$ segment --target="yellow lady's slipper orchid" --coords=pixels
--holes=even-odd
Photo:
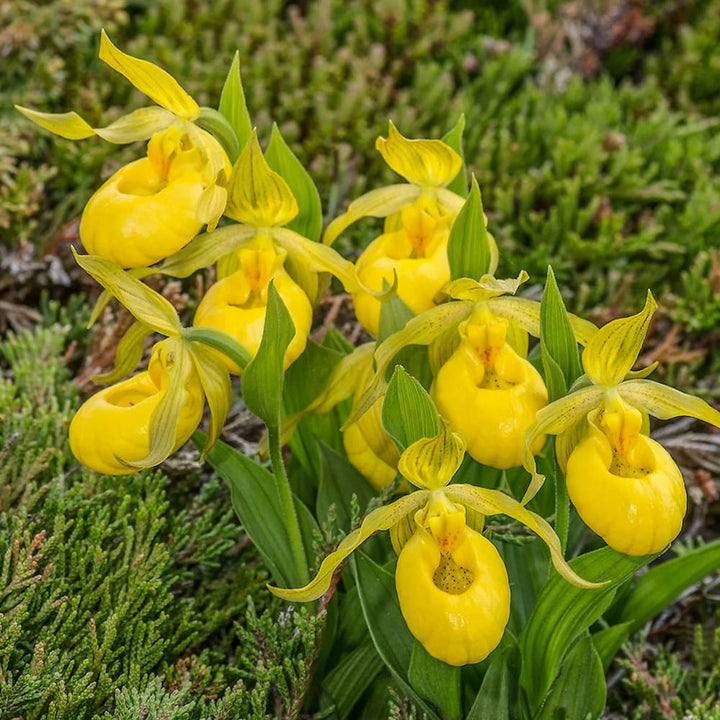
[[[376,531],[388,530],[399,557],[396,572],[396,586],[400,608],[410,631],[431,655],[454,666],[481,661],[499,644],[509,616],[510,590],[504,565],[495,547],[479,533],[484,516],[501,513],[517,519],[535,532],[548,546],[554,566],[570,582],[580,587],[598,587],[576,575],[563,559],[559,539],[546,521],[501,492],[463,484],[447,485],[462,461],[465,443],[439,418],[439,434],[434,438],[423,438],[406,449],[399,461],[400,472],[420,489],[370,513],[358,528],[349,534],[323,562],[315,578],[303,588],[293,590],[270,587],[275,594],[287,600],[303,602],[319,598],[329,590],[336,569],[357,548]],[[478,527],[470,527],[465,517],[470,510]]]
[[[71,425],[71,447],[81,461],[102,472],[117,474],[155,466],[164,460],[184,442],[199,424],[205,397],[212,412],[204,452],[208,451],[218,438],[231,404],[231,384],[227,368],[216,356],[212,348],[219,348],[242,362],[247,362],[248,353],[232,339],[211,329],[198,331],[182,327],[176,311],[169,301],[106,258],[76,254],[76,261],[139,321],[130,328],[118,347],[114,372],[95,379],[99,382],[112,382],[132,371],[142,355],[144,339],[154,331],[168,337],[155,346],[148,371],[100,392],[85,403]]]
[[[649,292],[644,309],[637,315],[612,321],[600,329],[587,344],[582,356],[587,381],[583,387],[543,408],[525,437],[525,466],[534,476],[522,502],[534,496],[545,478],[537,472],[530,449],[538,437],[547,433],[558,435],[557,452],[561,466],[565,466],[568,493],[583,520],[613,548],[630,555],[641,555],[659,552],[678,535],[686,509],[686,493],[681,473],[668,453],[646,434],[646,415],[652,415],[664,420],[686,414],[720,427],[720,413],[701,400],[643,378],[649,371],[630,372],[641,349],[656,303]]]
[[[69,432],[71,451],[80,462],[98,472],[111,475],[131,474],[139,469],[138,464],[151,454],[151,421],[165,396],[172,391],[175,395],[174,400],[179,410],[173,422],[174,435],[171,452],[175,451],[188,440],[202,419],[205,399],[202,382],[194,364],[178,362],[178,348],[175,340],[169,339],[157,344],[153,350],[147,371],[104,389],[89,398],[80,408],[71,422]]]
[[[474,312],[470,319],[459,326],[461,342],[449,360],[442,365],[435,378],[432,393],[439,412],[447,418],[452,428],[466,440],[468,453],[479,462],[502,470],[521,465],[524,434],[534,421],[536,413],[547,404],[548,396],[542,377],[527,360],[519,356],[507,342],[508,322],[502,318],[496,317],[482,304]],[[536,454],[542,448],[544,437],[538,436],[530,450]]]
[[[454,217],[426,198],[421,198],[400,211],[400,228],[382,235],[372,241],[355,263],[359,279],[368,287],[379,292],[397,276],[397,295],[417,315],[433,306],[433,300],[438,291],[451,279],[447,253],[447,242]],[[379,328],[381,301],[373,295],[361,291],[352,295],[358,321],[372,336],[377,336]]]
[[[611,403],[589,413],[587,435],[573,450],[567,462],[567,482],[568,494],[583,521],[617,551],[636,556],[660,552],[680,533],[687,503],[686,490],[679,468],[661,445],[641,433],[642,414],[617,396]]]
[[[192,135],[182,126],[174,125],[166,130],[155,134],[148,144],[147,157],[120,168],[90,199],[84,210],[80,226],[80,237],[89,253],[111,259],[121,267],[131,268],[148,266],[177,252],[195,236],[204,224],[200,214],[201,203],[206,188],[214,182],[207,160],[207,148],[212,147],[222,156],[222,149],[212,136],[198,129]],[[226,171],[229,176],[230,166],[227,162]]]
[[[253,355],[257,352],[263,334],[267,304],[268,287],[271,281],[289,312],[295,327],[295,334],[285,354],[284,364],[286,368],[304,351],[312,322],[312,308],[307,297],[300,287],[293,281],[283,267],[286,254],[282,249],[278,250],[267,236],[257,235],[251,242],[242,246],[236,251],[239,265],[237,270],[213,285],[204,296],[197,309],[194,320],[194,327],[210,327],[224,332],[234,338]],[[241,368],[226,356],[220,355],[232,373],[241,374]]]
[[[284,226],[296,217],[299,211],[297,202],[287,182],[277,173],[270,168],[264,157],[255,132],[254,132],[233,167],[227,189],[228,199],[225,214],[237,223],[198,236],[158,268],[159,272],[177,277],[185,277],[201,268],[217,263],[218,276],[222,281],[240,268],[241,249],[259,238],[265,243],[270,242],[280,256],[293,261],[293,267],[301,266],[304,278],[310,286],[313,274],[328,272],[338,278],[348,292],[358,291],[361,286],[352,264],[331,248],[304,237]]]
[[[225,151],[213,137],[195,124],[206,113],[223,122],[217,111],[200,107],[167,72],[152,63],[127,55],[114,46],[103,29],[101,36],[99,58],[127,78],[135,87],[155,101],[158,106],[138,109],[103,128],[93,128],[75,112],[59,113],[44,113],[19,106],[15,107],[37,125],[64,138],[75,140],[98,136],[110,142],[122,144],[149,139],[159,133],[162,139],[154,142],[148,150],[148,158],[129,165],[114,176],[98,192],[80,234],[90,252],[100,254],[102,249],[109,250],[108,258],[120,257],[121,267],[138,267],[139,258],[154,257],[153,263],[168,255],[151,248],[159,246],[182,247],[204,223],[213,231],[223,211],[226,201],[226,187],[230,166]],[[147,233],[149,248],[125,251],[126,244],[134,245],[142,233]],[[156,194],[163,196],[154,202],[145,198]],[[103,221],[104,207],[108,207],[109,220]],[[179,136],[161,134],[173,128]],[[178,245],[175,233],[186,239]],[[238,142],[230,130],[227,139]],[[164,224],[170,225],[171,230],[162,230]]]
[[[409,140],[403,137],[390,121],[388,139],[378,138],[376,146],[392,169],[407,178],[410,184],[391,186],[374,190],[351,203],[347,213],[333,221],[326,230],[324,242],[329,245],[350,225],[364,216],[386,217],[384,234],[373,240],[356,262],[357,275],[366,287],[379,293],[397,277],[397,294],[414,313],[418,314],[432,307],[435,295],[450,279],[447,245],[451,227],[464,202],[463,198],[445,188],[461,170],[462,160],[452,148],[439,140]],[[375,337],[379,329],[380,300],[374,295],[361,290],[352,294],[358,320]],[[490,272],[497,267],[497,249],[493,239],[489,236],[492,258]]]
[[[415,514],[416,531],[399,552],[395,578],[400,608],[410,631],[431,655],[451,665],[458,666],[480,662],[499,644],[510,614],[510,588],[506,568],[495,546],[474,529],[466,526],[464,507],[450,502],[445,495],[439,494]]]

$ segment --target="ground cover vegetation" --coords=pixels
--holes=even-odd
[[[10,2],[0,8],[1,83],[0,132],[0,566],[0,718],[227,718],[300,717],[305,699],[330,708],[343,679],[327,671],[326,682],[313,681],[318,638],[324,620],[267,594],[268,570],[231,510],[229,491],[189,447],[159,468],[116,479],[92,474],[73,460],[66,437],[70,419],[91,386],[89,375],[112,367],[115,349],[129,318],[111,309],[92,333],[84,331],[94,292],[69,255],[82,209],[98,185],[137,154],[136,148],[62,141],[39,132],[11,108],[16,103],[58,113],[73,107],[92,122],[106,124],[145,102],[127,83],[103,70],[96,56],[101,26],[126,52],[169,67],[201,105],[216,102],[234,52],[239,50],[246,99],[261,137],[268,137],[273,121],[316,182],[327,222],[346,209],[348,201],[394,177],[372,149],[390,117],[410,137],[442,137],[464,112],[464,160],[483,190],[483,204],[502,254],[497,277],[513,277],[524,268],[535,283],[523,295],[539,300],[549,261],[570,309],[602,324],[636,309],[651,286],[660,305],[641,364],[658,360],[660,379],[715,403],[720,399],[720,127],[717,88],[720,77],[718,2],[499,4],[420,2],[218,2]],[[719,718],[715,580],[699,583],[637,637],[609,672],[608,717]],[[677,554],[717,537],[718,436],[676,420],[659,430],[690,482],[691,509]],[[388,702],[386,688],[395,682],[367,646],[354,653],[356,665],[372,673],[361,704],[365,717],[423,717],[399,685]],[[263,428],[245,411],[235,409],[222,439],[243,449],[255,449]],[[205,279],[165,286],[165,293],[182,316],[194,311]],[[335,327],[353,340],[363,337],[341,303],[316,313],[315,326]],[[357,223],[336,244],[352,260],[375,234],[371,223]],[[341,522],[334,521],[316,539],[316,557],[333,548]]]

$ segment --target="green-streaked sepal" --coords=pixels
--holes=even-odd
[[[149,454],[139,461],[130,462],[118,457],[118,460],[132,467],[143,468],[154,467],[168,458],[175,448],[176,440],[176,428],[186,400],[185,386],[189,376],[194,370],[191,354],[182,341],[166,340],[169,344],[165,351],[173,357],[166,362],[170,378],[168,388],[161,398],[150,419],[149,428]]]
[[[618,387],[618,391],[622,398],[631,405],[650,415],[663,420],[681,416],[688,416],[696,418],[720,428],[720,413],[703,400],[667,386],[648,380],[630,380],[622,383]]]
[[[387,530],[407,515],[420,508],[428,499],[429,491],[418,491],[402,497],[390,505],[375,509],[363,521],[361,526],[345,537],[334,552],[330,553],[323,561],[315,578],[303,588],[295,589],[285,589],[269,586],[270,590],[279,597],[294,602],[308,602],[319,598],[327,591],[331,584],[334,573],[344,560],[365,541],[376,532]]]
[[[401,349],[408,345],[429,345],[449,327],[456,325],[467,318],[472,311],[473,305],[470,301],[457,301],[436,306],[409,320],[405,327],[379,344],[375,352],[376,372],[370,385],[359,400],[355,404],[353,411],[343,427],[345,428],[363,415],[378,398],[383,395],[387,386],[386,374],[394,358]]]
[[[325,245],[331,245],[351,224],[364,217],[386,217],[399,211],[404,207],[411,204],[420,197],[422,191],[420,187],[410,184],[399,184],[376,189],[356,199],[349,206],[347,212],[331,222],[326,229],[322,241]]]
[[[526,491],[522,501],[523,505],[530,501],[542,486],[545,477],[538,473],[532,447],[536,439],[546,434],[559,434],[567,430],[601,403],[604,392],[603,388],[592,386],[580,390],[553,402],[538,412],[534,423],[525,434],[523,452],[523,464],[526,470],[531,473],[532,479]]]
[[[240,73],[239,52],[236,51],[222,90],[218,109],[232,127],[238,142],[238,155],[230,156],[231,163],[235,162],[240,151],[244,149],[252,133],[252,124],[247,107]]]
[[[256,134],[254,130],[251,136],[233,167],[227,190],[228,196],[225,214],[238,222],[259,227],[270,227],[287,225],[298,213],[297,202],[287,182],[278,173],[271,169],[262,153]]]
[[[452,279],[468,278],[481,279],[485,274],[494,274],[498,263],[498,252],[496,243],[487,231],[480,190],[473,175],[470,193],[452,226],[448,240],[447,251]]]
[[[102,61],[124,76],[138,89],[159,105],[182,119],[192,120],[198,117],[199,107],[193,99],[177,82],[170,74],[153,63],[130,56],[118,49],[110,40],[104,30],[102,30],[99,56]]]
[[[44,113],[16,105],[16,109],[38,126],[66,139],[78,140],[96,136],[114,144],[124,144],[148,139],[155,133],[166,129],[176,121],[175,116],[167,110],[157,107],[140,108],[122,117],[104,128],[93,128],[75,112],[57,113]]]
[[[449,184],[457,175],[462,165],[462,159],[458,153],[445,143],[439,140],[417,139],[408,139],[403,136],[390,120],[387,139],[380,137],[376,140],[376,148],[381,154],[386,163],[396,172],[406,178],[409,182],[422,187],[443,187]]]
[[[401,453],[418,439],[434,437],[438,432],[438,418],[437,411],[430,397],[419,381],[404,370],[401,366],[396,366],[383,399],[382,414],[383,426]]]
[[[452,484],[442,490],[449,499],[462,504],[484,515],[503,514],[520,522],[534,532],[548,546],[553,564],[560,575],[566,580],[577,587],[588,589],[602,587],[605,583],[589,582],[576,574],[564,559],[559,538],[548,522],[539,515],[529,510],[512,498],[501,491],[482,488],[464,484]]]
[[[277,125],[273,124],[271,139],[265,154],[265,158],[269,166],[286,180],[297,202],[299,209],[298,215],[287,224],[288,228],[307,238],[315,241],[319,240],[322,228],[322,209],[319,194],[310,176],[284,140]]]
[[[547,279],[540,307],[541,343],[541,351],[550,401],[554,400],[566,394],[567,390],[582,373],[582,369],[578,352],[577,344],[563,300],[556,282],[552,268],[548,266]]]
[[[280,417],[282,401],[282,390],[284,382],[284,359],[286,351],[295,333],[294,325],[290,314],[271,281],[268,288],[267,305],[263,335],[257,353],[244,371],[242,385],[244,401],[249,410],[262,419],[269,427],[276,428],[280,427]]]
[[[156,269],[150,271],[178,278],[187,277],[198,270],[208,267],[246,243],[251,241],[258,233],[257,228],[251,226],[234,224],[223,227],[212,232],[198,235],[191,242],[176,253],[169,257]]]
[[[459,435],[453,432],[445,420],[439,415],[438,420],[438,433],[432,437],[424,437],[412,443],[401,455],[398,464],[398,470],[402,476],[418,487],[431,490],[439,489],[449,483],[463,461],[466,445],[464,439]]]
[[[468,193],[468,189],[464,154],[463,143],[463,133],[465,126],[465,116],[462,112],[455,126],[443,136],[442,141],[456,152],[461,157],[461,164],[460,169],[455,177],[447,186],[447,190],[451,191],[464,198]]]
[[[111,261],[98,256],[77,254],[73,248],[73,254],[78,264],[123,305],[124,305],[133,316],[157,332],[169,337],[178,337],[181,331],[180,321],[175,310],[168,300],[128,273],[124,271]]]
[[[646,302],[642,311],[636,315],[611,321],[597,331],[585,348],[582,357],[582,363],[586,373],[595,384],[609,386],[614,386],[621,382],[634,365],[641,349],[652,317],[657,306],[651,292],[648,291]]]
[[[277,227],[272,229],[272,236],[274,241],[296,260],[305,264],[308,269],[315,272],[327,272],[336,277],[340,281],[347,292],[354,293],[363,290],[371,293],[377,297],[383,297],[394,292],[396,282],[391,290],[378,293],[365,288],[359,281],[353,264],[346,260],[338,253],[326,245],[310,240],[287,228]]]
[[[109,384],[117,382],[130,374],[135,369],[142,358],[145,339],[153,332],[152,328],[141,322],[136,322],[128,329],[118,345],[116,351],[115,366],[111,372],[91,376],[93,381],[100,384]]]
[[[232,391],[229,371],[224,363],[209,351],[203,344],[193,343],[191,347],[191,356],[202,385],[211,413],[210,424],[201,457],[204,459],[219,437],[232,404]]]

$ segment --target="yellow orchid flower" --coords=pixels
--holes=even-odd
[[[431,655],[449,664],[458,666],[481,661],[499,644],[509,617],[510,591],[506,570],[497,549],[480,534],[485,515],[504,514],[523,523],[537,534],[548,546],[554,566],[569,582],[584,588],[598,587],[576,575],[563,558],[559,539],[547,522],[501,492],[462,484],[448,485],[464,456],[464,442],[441,420],[437,437],[421,439],[409,446],[400,458],[399,468],[404,477],[420,489],[370,513],[358,528],[349,534],[323,562],[315,578],[305,587],[298,589],[269,588],[280,597],[297,603],[318,599],[330,589],[334,573],[344,560],[374,533],[389,529],[394,548],[399,555],[395,577],[400,609],[410,631]]]
[[[93,128],[76,113],[44,113],[19,106],[15,107],[37,125],[65,138],[75,140],[98,136],[110,142],[122,144],[151,138],[147,157],[121,169],[92,197],[81,222],[80,235],[89,252],[111,258],[122,267],[140,267],[167,257],[188,242],[205,223],[211,231],[215,227],[225,207],[227,178],[230,170],[229,161],[220,143],[197,124],[207,115],[219,116],[214,110],[200,107],[169,74],[154,64],[125,54],[112,44],[106,33],[102,30],[99,57],[108,65],[123,75],[139,90],[155,101],[159,107],[142,108],[120,118],[105,128]],[[235,137],[230,131],[227,138],[232,141]]]
[[[430,345],[430,361],[435,375],[431,394],[440,412],[466,440],[469,454],[480,462],[497,467],[505,468],[523,464],[523,435],[534,420],[536,411],[547,403],[547,394],[541,377],[525,358],[528,333],[538,337],[540,330],[540,303],[513,296],[528,276],[522,271],[515,280],[499,280],[488,274],[478,281],[465,278],[450,283],[443,291],[450,299],[409,320],[405,327],[379,344],[374,354],[376,372],[368,388],[356,403],[347,424],[353,423],[383,395],[387,384],[387,372],[398,352],[408,345]],[[597,330],[593,324],[572,315],[568,315],[574,333],[580,344],[586,344]],[[543,442],[535,437],[532,452],[538,452]]]
[[[84,209],[80,225],[80,236],[87,252],[109,258],[124,268],[146,267],[176,253],[194,237],[205,223],[217,222],[212,217],[203,215],[202,204],[206,188],[215,180],[207,161],[207,147],[214,146],[216,152],[224,154],[216,140],[200,130],[190,135],[183,126],[174,125],[153,135],[148,145],[147,157],[129,164],[117,171],[90,199]],[[205,147],[196,144],[199,139],[203,140]],[[225,170],[230,174],[229,162]]]
[[[633,373],[632,368],[641,349],[656,303],[649,292],[644,309],[637,315],[612,321],[600,329],[587,344],[581,358],[586,375],[581,388],[539,410],[535,423],[525,434],[524,465],[534,476],[522,502],[532,499],[545,478],[537,472],[531,449],[537,438],[546,434],[557,434],[556,451],[561,468],[565,469],[569,496],[585,523],[616,550],[633,556],[660,552],[678,535],[686,509],[686,491],[680,472],[670,455],[656,442],[647,436],[647,415],[665,419],[687,415],[720,427],[720,413],[701,400],[644,378],[654,367]]]
[[[76,256],[77,263],[100,283],[132,313],[138,322],[128,332],[118,347],[115,370],[108,375],[94,378],[99,382],[112,382],[132,371],[142,355],[144,338],[155,331],[168,337],[154,346],[147,371],[104,389],[87,400],[76,414],[70,426],[71,449],[78,459],[89,467],[106,474],[125,474],[157,465],[186,442],[201,420],[206,399],[212,413],[205,447],[206,453],[218,438],[231,404],[231,389],[229,373],[225,365],[214,353],[214,347],[230,354],[236,362],[247,362],[250,354],[230,338],[207,328],[187,329],[182,327],[175,310],[167,300],[106,258],[88,255]]]
[[[285,250],[277,250],[268,236],[257,234],[253,240],[237,250],[239,267],[236,271],[214,284],[203,297],[195,313],[194,325],[215,328],[234,338],[253,355],[257,352],[263,333],[267,308],[268,289],[271,280],[289,312],[295,327],[295,334],[285,354],[284,365],[286,369],[304,351],[311,326],[313,312],[310,302],[304,292],[292,279],[284,268]],[[225,355],[218,353],[232,374],[242,374],[242,369]]]
[[[374,190],[351,203],[347,212],[328,225],[323,241],[329,245],[351,224],[365,216],[386,217],[385,232],[369,244],[356,263],[358,276],[365,286],[379,292],[396,277],[398,295],[413,312],[418,314],[432,307],[436,293],[450,280],[447,245],[451,227],[464,202],[463,198],[444,188],[460,171],[462,160],[452,148],[438,140],[409,140],[402,136],[390,121],[388,139],[378,138],[376,146],[389,166],[408,180],[409,184],[391,186]],[[379,325],[380,301],[376,295],[360,291],[353,294],[357,319],[371,335],[377,336]],[[489,235],[492,256],[490,273],[497,267],[497,247]]]
[[[269,239],[279,255],[303,270],[305,280],[310,275],[327,272],[338,278],[348,292],[358,291],[362,286],[351,263],[343,258],[333,249],[304,237],[284,226],[298,214],[298,205],[288,184],[281,176],[270,168],[262,153],[255,130],[233,167],[227,189],[228,197],[225,214],[237,223],[197,236],[189,244],[158,267],[158,272],[176,277],[186,277],[199,269],[218,263],[218,277],[224,279],[239,270],[242,247],[253,242],[258,237]],[[313,295],[312,291],[303,284],[303,289]]]
[[[70,447],[76,458],[87,467],[104,474],[119,475],[132,473],[145,466],[144,460],[151,454],[151,447],[156,438],[151,436],[152,419],[163,405],[163,399],[171,398],[174,417],[172,425],[173,436],[168,455],[174,452],[188,440],[201,421],[205,402],[202,384],[196,368],[179,348],[177,340],[170,338],[157,344],[153,349],[147,371],[104,389],[89,398],[80,408],[72,419],[69,430]]]
[[[493,467],[505,469],[521,465],[524,434],[534,421],[536,413],[547,404],[548,396],[543,379],[531,363],[519,355],[507,341],[508,321],[493,314],[485,303],[479,303],[469,319],[459,325],[460,344],[436,374],[431,393],[439,412],[447,418],[454,430],[466,440],[468,452],[478,462]],[[532,453],[538,453],[544,444],[544,436],[538,436],[531,448]]]

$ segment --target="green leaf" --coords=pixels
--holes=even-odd
[[[469,278],[477,280],[490,271],[492,259],[491,246],[485,224],[481,195],[477,182],[473,176],[470,192],[451,229],[448,241],[447,250],[448,258],[452,279]]]
[[[244,148],[252,133],[252,124],[247,107],[241,79],[239,61],[239,52],[236,51],[222,91],[219,106],[219,111],[227,120],[234,131],[238,141],[238,145],[240,152]],[[230,158],[233,164],[238,157]]]
[[[465,125],[465,115],[461,114],[455,126],[447,133],[443,136],[442,140],[454,150],[456,151],[463,161],[457,176],[448,184],[447,189],[463,197],[467,196],[468,190],[462,138]]]
[[[350,512],[352,497],[356,496],[360,510],[364,511],[371,499],[375,496],[375,492],[364,476],[360,473],[349,463],[347,459],[337,453],[323,441],[319,439],[318,444],[320,459],[319,485],[317,499],[317,517],[322,521],[327,519],[330,506],[334,504],[338,526],[347,532],[351,531],[352,521]]]
[[[706,545],[700,546],[673,559],[662,563],[652,568],[639,578],[627,595],[623,599],[623,603],[614,619],[617,622],[632,622],[632,632],[637,630],[676,600],[683,591],[720,567],[720,540],[716,540]]]
[[[462,712],[461,691],[461,669],[447,664],[431,656],[416,639],[413,646],[408,674],[410,682],[418,694],[430,702],[439,709],[444,720],[461,720],[463,716]]]
[[[403,329],[409,320],[415,316],[411,309],[405,304],[399,296],[394,295],[381,304],[378,336],[377,341],[380,343],[391,335]],[[384,290],[390,288],[389,284],[385,282]]]
[[[521,682],[526,691],[532,711],[537,710],[550,687],[568,651],[574,643],[607,608],[620,585],[635,573],[638,569],[652,560],[654,556],[633,557],[621,554],[609,548],[603,548],[575,559],[570,564],[573,570],[585,579],[599,582],[608,581],[607,585],[594,589],[583,589],[570,585],[559,576],[553,576],[540,593],[533,611],[520,637],[523,660]]]
[[[410,684],[408,678],[414,640],[406,625],[399,608],[393,575],[375,563],[362,552],[356,552],[353,558],[353,565],[364,617],[377,652],[397,682],[402,692],[407,693],[412,700],[434,720],[439,720],[438,716],[416,692]]]
[[[284,359],[287,348],[295,334],[294,326],[289,313],[271,281],[268,289],[266,314],[262,340],[255,356],[245,369],[242,381],[243,398],[248,409],[263,420],[270,427],[279,427],[280,421],[282,393],[284,382]]]
[[[286,370],[283,397],[284,414],[290,415],[306,408],[324,391],[331,373],[343,356],[341,353],[309,339],[302,355]],[[339,429],[341,421],[336,410],[320,415],[311,414],[304,418],[297,426],[290,440],[293,456],[310,475],[317,479],[320,474],[320,460],[317,437],[321,437],[334,448],[342,448],[342,438]]]
[[[609,626],[597,632],[592,635],[594,645],[600,657],[605,671],[607,671],[610,664],[622,645],[627,639],[633,631],[633,622],[625,622],[623,623]]]
[[[595,648],[591,637],[587,636],[577,643],[568,655],[557,680],[548,695],[536,720],[555,720],[559,718],[570,720],[594,720],[600,717],[605,707],[606,695],[605,677],[601,660]]]
[[[465,720],[514,720],[518,717],[517,704],[519,667],[519,655],[516,641],[513,639],[512,643],[498,649],[494,654],[475,700]],[[509,636],[506,631],[505,637]]]
[[[233,507],[244,529],[262,556],[276,583],[288,586],[295,586],[300,584],[290,547],[283,511],[280,503],[276,479],[273,474],[248,457],[219,440],[208,453],[207,461],[229,485]],[[312,552],[312,533],[317,525],[306,507],[296,500],[295,507],[297,513],[305,547]],[[205,435],[197,431],[192,438],[200,449],[203,445]]]
[[[315,241],[319,240],[322,228],[322,210],[319,194],[310,176],[284,140],[276,124],[273,124],[271,139],[265,154],[265,158],[269,166],[284,178],[288,184],[298,204],[299,213],[292,221],[288,223],[287,227],[303,236]]]
[[[438,433],[438,420],[437,411],[432,400],[420,383],[400,366],[396,366],[383,401],[382,414],[383,425],[401,453],[419,439],[435,437]]]
[[[557,285],[552,267],[548,266],[547,278],[540,308],[540,330],[541,350],[550,402],[566,394],[567,390],[583,372],[579,356],[577,342],[564,303]]]
[[[211,133],[220,143],[232,164],[236,160],[239,155],[240,149],[238,139],[234,130],[225,116],[221,113],[211,108],[202,107],[198,118],[196,119],[195,124]]]
[[[329,697],[335,708],[335,714],[340,720],[344,720],[350,716],[355,706],[370,685],[384,667],[383,661],[379,656],[372,641],[368,639],[343,658],[324,679],[322,683],[322,689]]]

